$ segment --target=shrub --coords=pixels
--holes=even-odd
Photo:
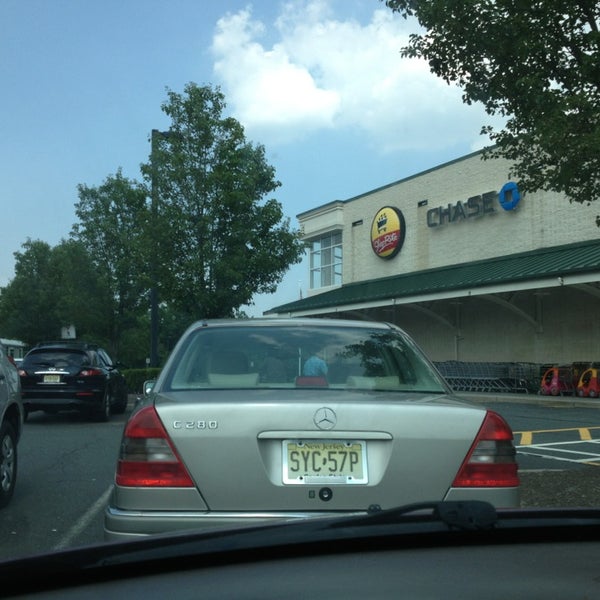
[[[133,394],[136,393],[143,394],[143,383],[147,380],[156,379],[160,372],[160,368],[143,368],[141,369],[126,369],[122,371],[126,381],[128,392]]]

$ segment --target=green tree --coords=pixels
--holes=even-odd
[[[14,252],[15,262],[15,276],[7,286],[3,288],[0,297],[0,322],[2,326],[3,335],[21,340],[28,344],[37,342],[44,338],[56,338],[60,330],[60,324],[54,311],[54,300],[48,276],[51,248],[46,242],[28,239],[22,246],[22,251]]]
[[[119,354],[121,340],[127,331],[139,327],[139,320],[148,309],[147,292],[150,282],[147,265],[149,258],[154,249],[145,245],[148,241],[146,234],[149,214],[147,192],[143,184],[127,179],[119,169],[116,174],[110,176],[98,187],[78,186],[79,202],[74,206],[79,220],[72,228],[72,238],[85,245],[95,269],[97,278],[103,285],[103,292],[111,301],[101,318],[106,326],[105,336],[113,353]]]
[[[488,114],[506,117],[506,124],[501,131],[485,125],[481,132],[488,134],[495,145],[484,153],[486,158],[501,156],[514,161],[514,176],[525,191],[551,190],[565,194],[572,201],[587,203],[600,198],[600,4],[595,0],[545,0],[541,2],[518,0],[386,0],[387,6],[406,17],[415,16],[426,32],[411,35],[407,46],[401,50],[404,56],[426,58],[432,72],[446,81],[461,86],[465,103],[482,102]]]
[[[56,339],[60,337],[62,326],[75,325],[79,337],[103,341],[106,335],[102,316],[106,311],[107,299],[89,255],[83,246],[72,241],[63,241],[53,249],[46,242],[28,239],[22,246],[22,251],[15,253],[15,276],[7,286],[2,289],[0,296],[0,325],[5,336],[16,338],[31,344],[47,339]]]
[[[104,278],[93,261],[90,253],[82,242],[71,239],[65,240],[51,250],[49,264],[48,277],[55,301],[54,311],[61,326],[74,325],[78,338],[104,345],[109,351],[114,352],[115,348],[112,346],[111,331],[108,325],[112,306],[112,298]]]
[[[268,196],[280,186],[273,167],[266,162],[264,147],[247,142],[242,126],[233,118],[224,116],[225,100],[219,89],[189,83],[181,95],[170,90],[162,108],[172,121],[167,132],[153,132],[151,161],[141,168],[154,193],[155,226],[152,230],[156,260],[155,264],[160,300],[169,304],[175,313],[191,319],[233,316],[241,305],[251,304],[254,294],[273,292],[290,265],[300,261],[303,248],[297,232],[290,229],[289,219],[285,218],[280,203]]]

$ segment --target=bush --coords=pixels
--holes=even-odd
[[[156,379],[160,372],[160,368],[143,368],[141,369],[126,369],[122,371],[126,381],[128,392],[132,394],[138,393],[143,394],[143,381]]]

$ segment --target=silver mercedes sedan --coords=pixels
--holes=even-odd
[[[389,324],[358,321],[318,319],[253,319],[197,322],[180,339],[149,394],[132,413],[125,427],[117,463],[114,490],[105,514],[105,538],[112,540],[185,529],[235,527],[334,514],[366,513],[418,502],[477,499],[488,501],[498,507],[519,506],[519,480],[511,429],[498,414],[453,397],[449,387],[416,345],[401,329]]]

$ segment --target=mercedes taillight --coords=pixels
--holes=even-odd
[[[513,443],[513,434],[511,428],[500,415],[488,410],[478,433],[453,482],[453,487],[463,488],[468,487],[515,487],[519,485],[518,468],[516,460],[516,453]]]
[[[131,487],[193,487],[194,484],[181,459],[173,446],[165,429],[153,406],[148,406],[137,412],[130,420],[124,430],[115,479],[117,485]]]

